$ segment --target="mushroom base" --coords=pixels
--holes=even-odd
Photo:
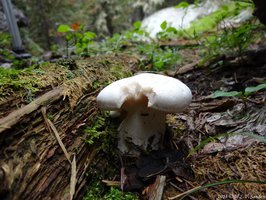
[[[135,156],[139,155],[141,152],[153,150],[158,150],[163,139],[164,134],[165,130],[165,120],[166,116],[165,113],[149,108],[145,106],[136,108],[132,111],[127,113],[127,115],[120,125],[118,130],[119,132],[119,136],[118,147],[120,151],[124,154]]]

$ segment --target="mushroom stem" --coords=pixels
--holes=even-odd
[[[149,108],[145,105],[134,106],[134,109],[130,109],[127,114],[126,118],[123,120],[118,129],[119,133],[119,138],[118,147],[122,153],[125,153],[133,155],[139,154],[141,151],[152,150],[158,150],[160,146],[160,142],[162,141],[165,130],[165,123],[166,113],[162,112]]]

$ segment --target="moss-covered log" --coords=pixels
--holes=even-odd
[[[50,64],[43,65],[37,68],[16,73],[8,80],[8,75],[0,77],[2,82],[0,86],[0,184],[0,198],[12,200],[32,199],[36,200],[53,199],[79,199],[83,196],[86,183],[86,171],[92,161],[97,154],[96,148],[85,143],[86,135],[84,128],[92,123],[98,111],[95,101],[95,97],[101,88],[108,83],[117,79],[130,75],[131,67],[138,62],[136,58],[127,56],[106,56],[102,57],[96,57],[85,60],[77,61],[75,70],[70,70],[68,65]]]

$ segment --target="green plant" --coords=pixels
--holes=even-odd
[[[77,54],[86,55],[87,55],[88,49],[89,44],[93,43],[94,39],[96,38],[96,34],[94,32],[88,31],[84,31],[84,27],[83,26],[78,24],[79,23],[75,23],[70,27],[69,25],[63,24],[59,25],[59,26],[57,29],[58,32],[63,34],[65,35],[66,45],[66,53],[68,57],[69,53],[68,50],[70,46],[74,46]]]
[[[182,36],[186,38],[199,38],[205,33],[209,32],[209,33],[214,31],[214,35],[216,33],[215,29],[219,23],[220,23],[227,18],[233,17],[237,15],[243,10],[249,8],[253,8],[254,6],[252,2],[242,2],[244,1],[239,2],[233,1],[228,4],[222,6],[217,10],[210,14],[206,16],[204,16],[192,22],[188,28],[186,29],[180,29],[177,34],[179,37]]]
[[[90,200],[101,199],[102,193],[103,193],[103,189],[102,185],[100,181],[94,181],[87,190],[85,196],[84,195],[83,200]]]
[[[142,59],[144,56],[151,64],[151,68],[147,70],[154,70],[158,71],[167,69],[172,67],[180,62],[180,57],[178,53],[177,48],[173,47],[172,48],[168,47],[161,47],[158,43],[154,41],[148,36],[147,32],[144,31],[141,26],[141,22],[137,21],[130,30],[120,34],[114,34],[113,37],[108,37],[103,41],[99,43],[95,43],[91,44],[88,50],[89,54],[92,55],[113,53],[120,52],[131,54],[141,55]],[[171,32],[171,27],[165,28],[163,24],[162,26],[168,34]],[[149,42],[145,41],[148,40]]]
[[[212,35],[206,38],[207,39],[203,42],[207,52],[203,53],[209,57],[214,57],[220,55],[240,56],[244,53],[243,52],[248,46],[254,38],[253,30],[255,30],[256,26],[257,25],[254,25],[250,22],[248,22],[236,28],[234,27],[229,27],[224,29],[216,35]]]
[[[246,9],[253,9],[254,5],[251,1],[233,1],[228,4],[222,6],[217,10],[207,16],[202,17],[192,22],[188,28],[184,29],[176,29],[172,27],[168,26],[167,22],[162,22],[161,27],[162,31],[157,34],[157,38],[160,40],[172,39],[177,38],[183,38],[193,40],[195,40],[199,45],[203,58],[201,64],[202,65],[210,60],[222,55],[233,55],[240,56],[243,52],[248,46],[254,38],[254,31],[258,25],[254,24],[251,20],[237,27],[229,26],[228,25],[224,28],[219,28],[225,20],[238,15],[242,11]],[[186,2],[182,2],[176,7],[185,9],[190,5]]]
[[[96,118],[93,125],[89,127],[88,126],[85,130],[85,133],[87,133],[86,143],[90,144],[90,145],[94,143],[95,139],[99,139],[100,136],[104,136],[102,135],[105,134],[105,130],[106,126],[105,122],[105,118],[101,116],[96,116]]]
[[[89,126],[87,126],[84,130],[87,135],[85,142],[89,144],[89,145],[98,144],[97,149],[98,151],[107,152],[111,155],[115,155],[117,151],[114,151],[114,146],[117,146],[116,137],[118,133],[117,132],[117,127],[120,125],[110,117],[109,118],[110,112],[104,112],[91,119],[93,123]],[[112,152],[111,154],[109,153]]]
[[[3,32],[0,32],[0,49],[5,48],[10,48],[11,46],[11,35],[7,33]]]
[[[0,47],[0,55],[4,57],[3,58],[10,61],[14,61],[16,59],[14,55],[15,54],[12,54],[10,50],[5,49],[1,49]]]
[[[266,83],[262,83],[264,84],[258,84],[260,85],[250,87],[246,87],[244,91],[228,91],[230,92],[222,91],[216,91],[212,94],[212,98],[225,97],[246,97],[251,95],[261,90],[266,89]]]
[[[140,45],[144,42],[142,40],[145,38],[149,38],[149,37],[148,33],[143,30],[141,26],[141,22],[139,21],[138,21],[134,23],[132,28],[120,34],[117,33],[112,36],[111,38],[107,38],[104,43],[106,46],[107,47],[113,51],[116,51],[125,50],[125,47],[133,47],[139,45]]]
[[[154,44],[142,44],[144,45],[139,45],[137,48],[139,54],[144,55],[147,57],[152,65],[152,70],[160,71],[163,70],[168,69],[172,67],[177,64],[180,60],[180,57],[177,50],[179,49],[175,48],[171,48],[166,46],[167,47],[162,48],[158,45]]]
[[[211,142],[213,142],[221,139],[222,138],[233,136],[239,135],[248,136],[255,139],[260,141],[264,143],[266,143],[266,138],[263,136],[258,135],[251,132],[243,132],[239,133],[226,133],[220,134],[210,137],[207,138],[201,141],[196,147],[191,150],[190,151],[188,156],[190,156],[194,154],[196,152],[200,150],[207,144]]]
[[[138,21],[134,23],[133,27],[129,30],[120,34],[115,34],[111,37],[107,37],[104,41],[98,42],[93,42],[92,40],[95,35],[90,32],[83,34],[78,31],[74,31],[70,26],[66,25],[61,25],[58,27],[58,31],[65,34],[68,48],[71,44],[75,44],[76,52],[80,55],[91,55],[106,54],[120,52],[131,54],[135,54],[140,55],[148,59],[152,65],[152,69],[149,68],[149,70],[154,70],[158,71],[167,69],[176,65],[180,61],[180,57],[177,51],[177,48],[164,47],[162,48],[158,43],[154,42],[142,28],[141,26],[141,22]],[[173,29],[170,27],[167,28],[162,25],[162,26],[169,35]],[[89,39],[88,43],[83,41],[85,36],[87,35]],[[144,40],[150,40],[149,43],[142,41]]]
[[[116,188],[111,187],[108,193],[105,194],[103,199],[106,200],[137,200],[139,199],[138,196],[132,193],[128,192],[123,192],[120,190]]]
[[[118,155],[114,149],[115,146],[117,146],[116,142],[117,128],[118,127],[117,120],[114,120],[108,116],[111,114],[108,112],[103,112],[92,119],[93,123],[84,130],[87,134],[87,139],[84,141],[90,145],[96,144],[98,148],[97,149],[98,152],[105,155],[104,158],[99,159],[100,162],[108,162],[108,168],[103,171],[97,166],[98,162],[92,164],[90,172],[87,176],[90,176],[90,185],[83,199],[84,200],[93,200],[97,199],[108,200],[114,200],[118,199],[125,200],[138,200],[137,196],[132,193],[123,192],[116,188],[112,188],[111,187],[109,191],[102,182],[103,179],[109,179],[119,172],[119,164],[120,160],[118,159]]]
[[[241,98],[243,103],[245,107],[246,110],[247,108],[247,97],[250,96],[255,93],[266,88],[266,83],[262,83],[264,84],[260,84],[254,87],[248,87],[246,88],[242,91],[228,91],[230,92],[222,91],[216,91],[212,94],[212,98],[225,97],[239,97]]]
[[[183,9],[188,7],[189,6],[191,5],[187,2],[185,1],[183,1],[181,2],[176,6],[174,7],[179,8],[183,8]]]
[[[169,26],[168,25],[166,21],[164,21],[160,26],[160,28],[163,30],[156,34],[157,39],[162,40],[167,40],[175,37],[178,32],[176,28]]]
[[[34,66],[26,69],[5,69],[0,67],[0,90],[2,86],[6,86],[11,87],[14,91],[18,90],[22,88],[25,89],[32,94],[39,90],[38,89],[36,86],[38,85],[38,84],[35,79],[27,78],[24,77],[24,75],[34,75],[38,73],[38,71],[34,71]]]
[[[108,190],[110,191],[105,192],[103,187],[100,181],[96,181],[94,182],[93,182],[89,189],[87,191],[84,197],[83,196],[83,200],[123,200],[137,200],[139,199],[137,195],[133,193],[129,192],[122,192],[120,189],[112,187]]]

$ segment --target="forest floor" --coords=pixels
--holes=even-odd
[[[265,49],[259,49],[248,52],[240,57],[221,57],[204,67],[198,67],[199,57],[196,51],[189,49],[180,52],[184,57],[185,62],[183,66],[175,71],[160,72],[181,80],[191,89],[193,96],[192,102],[186,112],[167,115],[167,131],[165,136],[164,147],[161,152],[153,152],[148,156],[139,158],[151,161],[148,165],[136,163],[127,158],[120,158],[118,151],[109,145],[108,151],[98,148],[103,145],[102,132],[98,135],[104,129],[100,123],[100,128],[91,128],[89,133],[96,135],[90,136],[84,132],[84,127],[95,124],[99,110],[96,105],[95,96],[103,86],[117,79],[130,75],[130,71],[139,72],[138,66],[139,62],[137,57],[133,56],[120,55],[91,57],[87,60],[52,64],[47,64],[35,70],[33,74],[12,74],[11,81],[15,76],[18,81],[1,85],[2,92],[0,96],[0,126],[2,134],[0,138],[0,157],[3,162],[12,163],[11,168],[16,165],[21,167],[21,171],[30,166],[24,159],[21,165],[17,165],[22,159],[21,154],[32,163],[37,162],[39,153],[44,155],[40,161],[42,167],[55,165],[47,173],[53,174],[53,170],[57,167],[58,157],[62,163],[67,161],[56,141],[50,137],[51,129],[47,124],[47,120],[53,121],[71,157],[76,154],[77,158],[77,193],[84,194],[84,188],[92,186],[91,178],[97,173],[100,178],[109,184],[119,185],[126,190],[137,190],[140,198],[152,200],[154,195],[158,197],[163,194],[163,199],[179,199],[188,195],[187,199],[266,199],[266,175],[265,171],[266,161],[266,123],[265,88],[252,89],[248,93],[247,88],[254,87],[265,83],[266,66]],[[31,103],[42,95],[57,88],[61,89],[58,97],[54,96],[52,102],[45,101],[36,107],[33,113],[25,113],[21,120],[11,125],[7,119],[10,113]],[[35,184],[42,189],[27,193],[20,189],[21,194],[42,198],[41,191],[49,190],[49,183],[40,185],[41,181],[46,181],[46,175],[38,168],[33,174],[27,175],[28,171],[17,175],[17,179],[13,178],[18,183],[27,181]],[[64,183],[64,191],[68,189],[67,180],[64,176],[70,171],[65,171],[59,180],[53,182],[59,184]],[[33,156],[15,152],[13,147],[29,153]],[[54,195],[57,187],[51,182],[51,188],[55,189],[48,194]],[[85,173],[87,173],[88,185],[85,187]],[[47,107],[47,117],[43,109],[38,106]],[[221,93],[220,90],[235,92],[233,93]],[[34,87],[41,88],[38,92],[34,91]],[[119,167],[109,169],[118,163]],[[27,88],[17,88],[24,84]],[[89,150],[97,148],[97,153]],[[88,151],[94,156],[88,157]],[[89,141],[85,137],[93,137]],[[16,188],[19,184],[11,187]]]
[[[193,95],[192,103],[185,112],[176,114],[168,114],[167,119],[168,130],[165,137],[164,150],[153,152],[149,156],[140,158],[136,163],[125,167],[125,172],[120,180],[126,179],[122,187],[136,189],[140,179],[147,187],[143,192],[142,199],[152,199],[161,195],[163,189],[163,199],[180,199],[186,196],[189,199],[266,199],[266,175],[265,171],[266,161],[266,148],[265,144],[266,128],[266,106],[265,102],[266,94],[264,89],[248,94],[244,92],[247,87],[255,86],[265,82],[266,66],[262,58],[257,54],[239,58],[221,58],[223,65],[212,65],[202,68],[196,67],[197,55],[193,59],[191,52],[187,54],[191,62],[174,72],[167,73],[181,80],[191,88]],[[234,95],[214,97],[215,91],[221,91],[238,91],[241,95]],[[149,166],[138,164],[144,161],[149,162]],[[136,175],[138,180],[129,178]],[[179,155],[179,158],[172,158]]]
[[[204,185],[211,184],[206,189],[202,188],[198,193],[191,194],[190,199],[266,199],[266,184],[236,182],[234,183],[224,183],[229,180],[240,180],[265,181],[266,149],[265,143],[266,129],[266,112],[265,101],[266,95],[265,91],[259,91],[249,96],[244,95],[245,87],[257,85],[265,81],[266,68],[265,63],[258,63],[259,57],[249,59],[229,61],[225,66],[215,66],[211,67],[194,69],[177,77],[184,81],[191,88],[193,95],[193,101],[186,113],[169,116],[169,125],[176,134],[176,146],[182,141],[188,145],[190,153],[186,159],[191,165],[196,179],[186,180],[177,178],[173,176],[166,180],[164,199],[176,199],[168,197],[174,197],[179,194],[184,194],[176,197],[182,198],[186,191],[196,190]],[[230,97],[213,98],[214,92],[222,89],[225,91],[243,91],[243,95]],[[216,182],[220,185],[214,186]]]

